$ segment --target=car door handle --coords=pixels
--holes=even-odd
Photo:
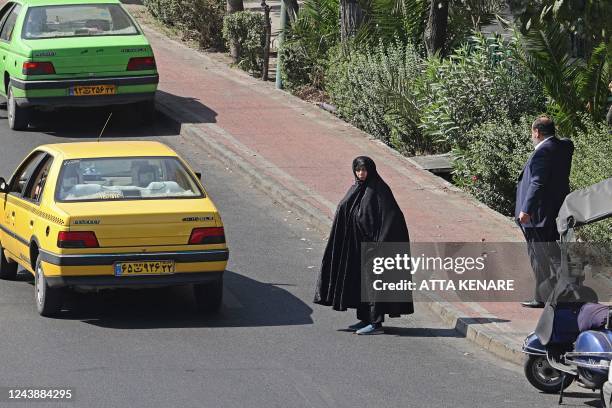
[[[32,220],[30,220],[30,226],[33,227],[34,225],[34,221]]]

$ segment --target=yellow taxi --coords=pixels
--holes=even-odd
[[[0,177],[0,202],[2,209],[0,216],[0,279],[15,279],[19,264],[34,276],[35,299],[38,311],[42,316],[51,316],[61,311],[63,290],[70,288],[89,290],[123,287],[141,288],[153,286],[193,284],[196,305],[203,311],[217,311],[222,303],[223,277],[229,254],[222,221],[217,209],[200,182],[200,177],[172,150],[162,143],[146,141],[114,141],[110,142],[88,142],[44,145],[35,149],[20,165],[9,181]]]

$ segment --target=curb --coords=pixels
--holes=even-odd
[[[176,118],[180,116],[180,107],[176,107],[165,101],[158,100],[157,105],[158,109],[164,116],[180,125],[180,136],[188,139],[202,149],[220,161],[233,163],[244,177],[257,181],[253,184],[262,191],[273,195],[278,202],[288,210],[293,211],[311,227],[320,232],[327,235],[331,226],[332,220],[318,209],[304,201],[299,195],[270,181],[268,177],[263,176],[258,168],[244,160],[237,154],[226,149],[206,135],[205,129],[195,124],[187,123],[182,123]],[[485,328],[480,324],[474,324],[474,319],[462,317],[462,313],[450,303],[434,299],[426,295],[430,301],[426,302],[418,302],[424,304],[446,324],[453,327],[467,339],[480,347],[505,360],[517,364],[523,364],[523,355],[519,349],[511,346],[512,341],[496,331]]]
[[[506,361],[521,365],[524,363],[524,355],[519,348],[512,346],[513,341],[502,334],[484,327],[478,323],[474,324],[473,319],[462,317],[463,314],[450,303],[432,299],[430,296],[431,302],[423,302],[427,308],[439,317],[447,325],[452,326],[468,340],[482,348]]]

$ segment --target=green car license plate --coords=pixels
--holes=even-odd
[[[112,95],[116,94],[116,85],[93,85],[91,86],[74,86],[70,88],[69,92],[71,96],[89,96],[108,95]]]

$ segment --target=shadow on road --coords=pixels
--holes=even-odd
[[[559,405],[564,407],[571,406],[585,406],[601,408],[606,408],[601,404],[601,400],[599,395],[599,391],[590,391],[586,390],[583,392],[563,392],[564,399],[563,404]],[[572,399],[572,398],[585,400],[586,399],[592,399],[589,401],[581,401],[579,405],[572,405],[564,398]],[[545,395],[545,392],[540,394]]]
[[[156,96],[157,109],[155,120],[150,123],[144,123],[135,107],[129,105],[89,108],[65,108],[48,111],[33,110],[28,132],[40,132],[51,136],[76,139],[87,138],[97,138],[104,127],[109,115],[113,113],[103,133],[103,139],[116,138],[140,138],[154,136],[175,136],[180,134],[181,124],[186,123],[216,123],[217,113],[202,103],[198,99],[179,96],[158,90]],[[6,105],[0,109],[0,126],[9,126],[6,122],[7,118]]]
[[[400,337],[410,337],[433,338],[443,337],[444,338],[464,338],[465,336],[453,328],[438,328],[416,327],[409,327],[411,328],[389,326],[385,325],[384,330],[384,335],[392,335]]]
[[[180,328],[191,327],[246,327],[300,325],[312,324],[312,309],[307,305],[289,292],[268,283],[259,282],[236,273],[227,271],[225,275],[224,283],[226,290],[224,294],[224,305],[220,313],[208,315],[197,312],[190,286],[135,290],[109,290],[96,293],[80,293],[72,291],[67,291],[64,305],[64,309],[59,316],[60,319],[81,320],[86,323],[105,328],[120,329]]]
[[[479,317],[460,317],[458,320],[462,322],[461,324],[469,326],[472,325],[480,324],[503,323],[507,323],[511,322],[510,320],[497,318]],[[457,326],[461,325],[460,324],[459,322]]]
[[[180,124],[170,119],[158,111],[154,121],[150,123],[143,123],[139,116],[128,106],[118,106],[101,108],[67,108],[50,111],[34,111],[28,131],[45,133],[51,136],[66,138],[97,138],[104,126],[112,111],[112,115],[103,134],[103,139],[118,138],[138,138],[154,136],[171,136],[180,134]],[[0,111],[0,126],[9,126],[6,122],[7,114],[5,109]]]
[[[156,99],[158,106],[163,105],[168,108],[168,111],[176,110],[177,107],[180,107],[180,111],[175,114],[168,112],[165,113],[178,123],[194,123],[198,124],[205,123],[216,123],[217,112],[216,112],[200,102],[198,99],[190,97],[183,97],[162,91],[158,90],[156,94]]]
[[[33,123],[33,129],[56,137],[77,138],[85,138],[98,137],[111,113],[113,113],[103,134],[102,139],[132,137],[169,136],[180,134],[180,126],[158,112],[153,123],[142,123],[142,120],[127,107],[115,107],[113,108],[103,108],[87,109],[83,108],[58,110],[53,112],[38,112]]]
[[[417,327],[396,327],[387,325],[393,323],[392,320],[387,324],[384,325],[384,334],[402,337],[411,337],[434,338],[440,337],[447,338],[463,338],[467,337],[462,333],[466,330],[461,330],[461,326],[477,324],[504,323],[510,322],[508,320],[493,318],[459,318],[454,328],[439,328]],[[343,329],[341,331],[349,331]]]

